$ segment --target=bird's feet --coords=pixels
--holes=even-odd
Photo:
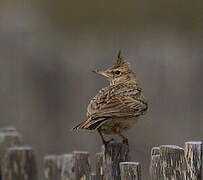
[[[128,140],[124,135],[123,136],[119,130],[115,130],[115,134],[119,135],[122,139],[121,148],[122,146],[122,145],[126,144],[129,149],[129,145]]]
[[[128,140],[125,136],[120,133],[120,131],[118,131],[114,132],[122,138],[122,143],[120,143],[120,145],[119,152],[117,152],[117,156],[115,157],[120,158],[118,157],[119,153],[121,153],[123,146],[124,145],[126,145],[128,150],[129,150],[129,145]]]

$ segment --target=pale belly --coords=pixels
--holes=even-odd
[[[101,125],[100,130],[105,134],[115,134],[115,131],[118,131],[122,132],[128,130],[130,128],[138,121],[139,117],[134,117],[132,118],[124,118],[110,119],[106,121],[105,122],[105,123]]]

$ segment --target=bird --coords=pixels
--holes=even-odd
[[[97,74],[101,75],[107,78],[109,82],[108,86],[101,89],[98,93],[90,102],[87,108],[87,116],[86,120],[82,122],[73,128],[73,130],[80,130],[78,129],[87,130],[97,130],[101,138],[104,145],[104,149],[106,149],[109,142],[113,141],[114,139],[105,140],[104,134],[111,135],[119,135],[122,139],[122,143],[129,146],[128,142],[128,138],[123,135],[123,132],[131,128],[138,120],[140,116],[145,115],[148,109],[148,103],[142,92],[142,88],[140,86],[138,82],[135,74],[131,68],[129,63],[121,56],[121,51],[119,51],[116,62],[110,67],[105,70],[94,70],[93,72]]]

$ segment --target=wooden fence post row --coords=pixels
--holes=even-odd
[[[104,152],[98,153],[96,155],[96,174],[92,173],[91,171],[89,157],[89,153],[87,152],[74,151],[74,152],[70,154],[45,156],[44,161],[44,171],[45,179],[48,180],[120,180],[120,170],[119,163],[125,161],[129,160],[129,153],[128,146],[124,145],[122,147],[120,143],[110,143],[108,144],[106,157],[104,156]]]
[[[163,145],[159,147],[156,147],[152,148],[151,155],[151,159],[150,170],[151,180],[167,180],[171,179],[184,180],[201,180],[202,157],[202,143],[200,142],[186,142],[184,148],[178,147],[180,146],[167,145]]]
[[[74,151],[70,154],[54,155],[49,155],[44,157],[44,176],[46,180],[141,180],[141,167],[140,163],[134,162],[130,162],[130,158],[128,146],[121,143],[113,142],[108,144],[106,155],[104,155],[104,148],[101,152],[96,154],[96,173],[93,173],[90,166],[89,153],[81,151]],[[202,158],[202,142],[186,142],[184,148],[172,145],[164,145],[152,148],[151,153],[150,175],[152,180],[201,180]],[[0,128],[0,180],[38,180],[36,161],[34,152],[31,147],[23,145],[22,137],[16,130],[15,128]]]

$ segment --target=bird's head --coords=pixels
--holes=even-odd
[[[110,82],[111,85],[118,84],[116,83],[130,82],[134,82],[135,80],[135,76],[133,72],[130,67],[129,63],[122,58],[121,55],[121,51],[119,51],[118,58],[113,66],[103,71],[98,70],[92,71],[96,73],[104,76],[107,77]]]

